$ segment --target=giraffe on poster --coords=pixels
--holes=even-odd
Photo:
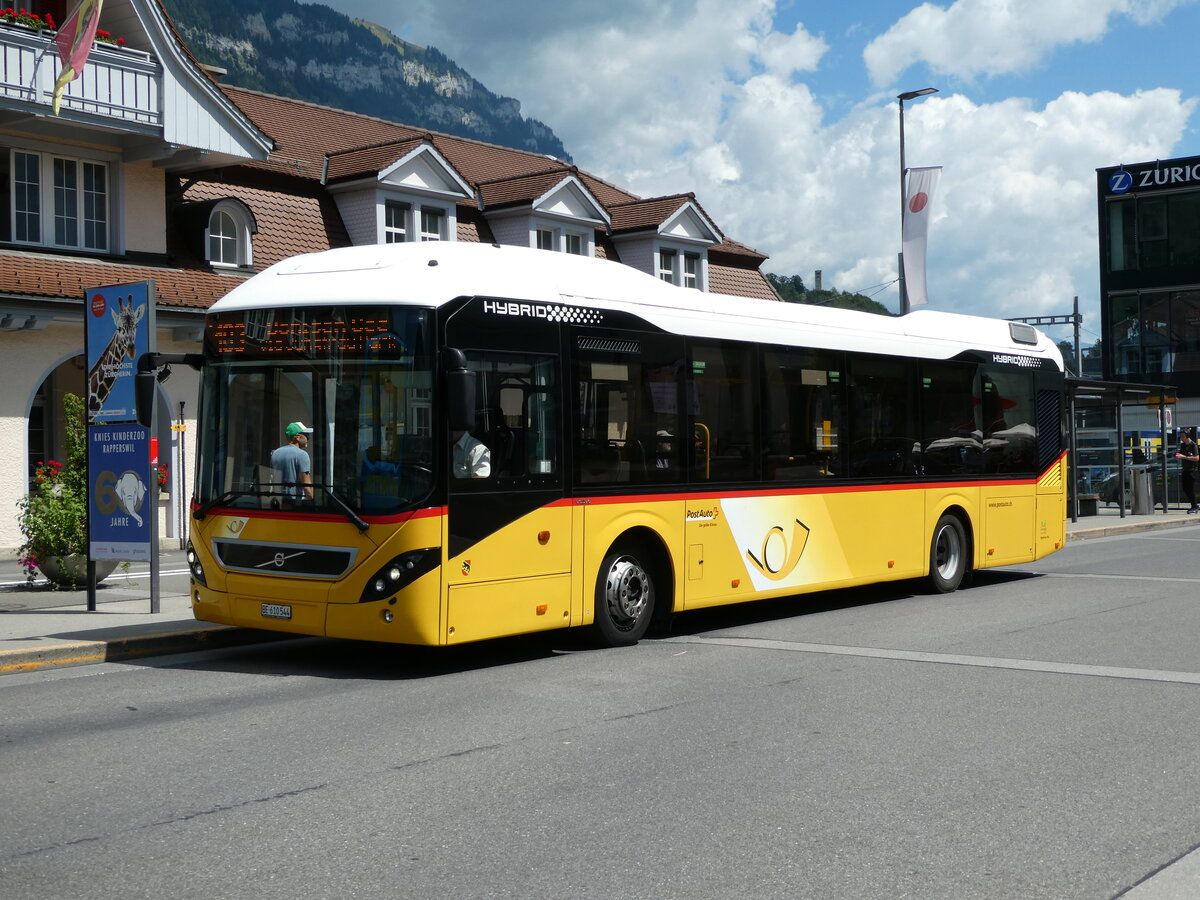
[[[144,306],[136,306],[131,297],[127,302],[118,299],[117,309],[111,311],[115,326],[115,331],[109,345],[88,374],[89,410],[93,416],[100,411],[122,369],[124,359],[134,360],[137,327],[146,311]]]

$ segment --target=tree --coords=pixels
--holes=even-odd
[[[767,273],[766,278],[785,302],[803,303],[806,289],[800,275],[783,276]]]
[[[1057,345],[1061,352],[1064,360],[1064,364],[1067,370],[1074,375],[1080,373],[1075,357],[1074,346],[1071,342],[1064,340],[1059,340]]]

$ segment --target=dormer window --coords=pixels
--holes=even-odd
[[[385,204],[384,237],[384,243],[402,243],[406,241],[409,230],[408,221],[410,216],[411,208],[409,204],[389,199]]]
[[[215,203],[210,213],[205,234],[206,257],[209,263],[215,267],[226,268],[244,268],[252,265],[252,250],[251,245],[252,221],[245,206],[235,200],[225,200]]]
[[[402,243],[408,241],[434,241],[447,240],[451,219],[446,208],[440,204],[434,205],[415,199],[411,201],[385,197],[382,204],[381,243]]]
[[[445,213],[439,209],[432,209],[428,207],[421,207],[421,224],[420,241],[437,241],[445,239],[444,231]]]
[[[703,289],[704,282],[702,259],[700,253],[672,248],[659,247],[657,255],[657,274],[660,279],[674,285],[696,289]]]
[[[540,225],[534,228],[533,237],[533,245],[538,249],[577,255],[590,255],[591,246],[586,233],[581,230],[573,230],[559,226]]]
[[[659,260],[658,265],[658,274],[660,279],[673,284],[677,283],[677,255],[676,251],[669,249],[660,249],[658,256]]]

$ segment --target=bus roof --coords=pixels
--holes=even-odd
[[[1063,368],[1060,349],[1039,330],[1001,320],[921,309],[900,318],[849,310],[730,296],[677,287],[622,263],[528,248],[459,242],[410,242],[349,247],[292,257],[274,265],[237,286],[209,309],[213,313],[275,307],[386,304],[437,307],[461,297],[480,296],[538,304],[562,305],[629,312],[666,331],[678,334],[886,354],[949,358],[970,349],[1044,358]]]

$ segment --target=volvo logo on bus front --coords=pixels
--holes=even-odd
[[[255,568],[263,568],[273,564],[278,569],[282,569],[288,561],[297,557],[304,555],[304,551],[299,551],[288,555],[281,551],[274,554],[272,558],[258,564]]]

